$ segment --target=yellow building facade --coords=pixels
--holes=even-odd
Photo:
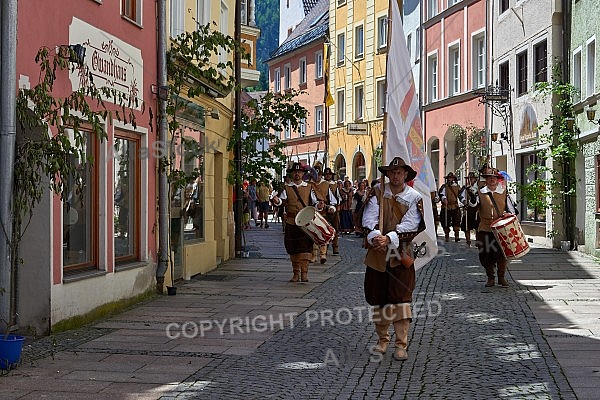
[[[195,275],[207,272],[215,268],[222,262],[235,256],[234,241],[233,190],[226,179],[234,156],[226,147],[232,135],[235,101],[234,92],[222,93],[209,82],[201,83],[190,77],[190,82],[195,85],[199,84],[204,86],[206,93],[190,98],[186,96],[186,88],[177,94],[171,92],[169,96],[176,96],[187,105],[177,113],[178,129],[169,132],[172,167],[192,176],[183,189],[172,188],[170,192],[171,204],[170,235],[172,271],[175,279],[190,279]],[[173,42],[173,38],[183,32],[196,30],[197,23],[203,26],[207,24],[224,34],[235,37],[235,0],[228,0],[219,2],[190,0],[171,0],[168,8],[169,49]],[[259,73],[256,69],[256,44],[260,31],[254,24],[255,4],[253,0],[244,3],[241,33],[242,45],[251,57],[251,61],[241,60],[242,86],[246,87],[258,84]],[[221,61],[233,61],[233,52],[214,56],[211,62],[215,64]],[[226,70],[227,75],[234,72]]]
[[[380,0],[331,0],[329,10],[330,23],[329,84],[334,103],[328,110],[328,155],[329,163],[342,180],[346,175],[350,180],[373,179],[377,177],[375,154],[381,149],[384,117],[388,14],[388,2]]]

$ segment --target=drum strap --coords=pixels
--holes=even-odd
[[[303,200],[296,186],[292,185],[292,187],[297,197],[303,208],[307,206],[306,205]]]
[[[492,192],[488,192],[487,194],[488,194],[490,198],[492,203],[498,214],[498,216],[502,216],[503,213],[501,213],[493,196]]]

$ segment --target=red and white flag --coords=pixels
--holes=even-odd
[[[425,255],[415,258],[415,269],[420,268],[437,255],[438,249],[430,193],[437,190],[430,161],[425,151],[419,107],[410,61],[397,0],[391,0],[391,30],[389,48],[387,59],[387,114],[386,125],[385,156],[384,165],[397,156],[402,157],[417,173],[413,187],[422,193],[425,216],[426,230],[418,235],[413,241],[418,245],[425,244]]]

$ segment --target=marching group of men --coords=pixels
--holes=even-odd
[[[477,229],[479,221],[478,212],[478,192],[480,187],[478,177],[474,172],[470,172],[467,177],[467,183],[461,187],[458,183],[458,178],[451,171],[445,178],[445,182],[432,197],[434,209],[437,210],[437,201],[441,201],[441,209],[438,218],[442,225],[445,236],[445,241],[448,242],[450,237],[450,230],[453,230],[455,242],[459,242],[459,231],[464,231],[467,245],[470,246],[471,242],[471,231]]]
[[[366,234],[364,245],[367,249],[365,260],[366,270],[364,281],[364,292],[367,303],[373,307],[373,320],[378,340],[371,350],[384,354],[390,341],[389,328],[392,324],[396,336],[394,359],[407,360],[408,332],[412,320],[411,305],[416,279],[412,241],[425,227],[422,195],[410,186],[417,172],[400,157],[395,157],[389,164],[378,168],[386,179],[374,186],[370,196],[366,199],[361,222]],[[487,278],[486,287],[494,286],[496,270],[499,286],[509,287],[505,277],[507,261],[491,229],[493,221],[508,214],[513,215],[517,212],[505,186],[498,183],[504,178],[497,169],[484,167],[478,176],[474,171],[468,174],[466,184],[461,187],[454,173],[448,174],[439,190],[431,194],[437,233],[438,220],[442,225],[447,242],[450,238],[450,230],[454,230],[454,240],[458,242],[461,228],[465,233],[467,245],[471,245],[471,231],[475,231],[479,259],[486,272]],[[333,180],[334,175],[329,167],[322,171],[316,169],[313,179],[306,179],[307,168],[295,162],[287,171],[291,179],[280,193],[272,198],[274,206],[285,206],[284,231],[284,244],[291,261],[293,275],[289,282],[308,282],[308,269],[316,247],[321,263],[326,262],[327,245],[315,246],[311,237],[296,225],[295,217],[304,207],[313,206],[332,226],[337,227],[339,198],[337,194],[337,182]],[[337,233],[332,241],[333,253],[339,253]],[[437,215],[437,201],[441,201],[441,212]]]

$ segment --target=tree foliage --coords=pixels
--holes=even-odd
[[[231,184],[240,183],[245,179],[270,180],[274,178],[272,171],[282,169],[288,162],[283,151],[286,145],[281,139],[282,134],[288,125],[291,130],[298,130],[301,123],[306,117],[308,113],[306,109],[293,99],[303,92],[290,90],[281,94],[268,92],[260,99],[253,99],[248,102],[243,110],[240,127],[233,135],[228,145],[229,150],[233,149],[237,143],[241,143],[242,153],[242,171],[237,171],[235,167],[230,168],[228,179]],[[257,143],[269,142],[268,147],[258,149]]]

